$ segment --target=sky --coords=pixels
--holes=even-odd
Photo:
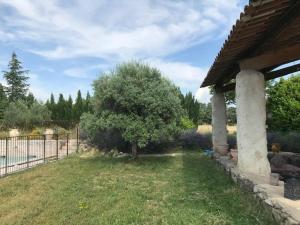
[[[92,82],[104,73],[110,71],[119,63],[135,60],[147,63],[157,68],[180,88],[183,93],[192,92],[200,102],[208,102],[210,97],[208,88],[199,88],[210,67],[236,20],[248,2],[247,0],[151,0],[0,0],[0,71],[7,70],[7,65],[13,51],[16,53],[24,68],[30,70],[30,90],[37,99],[45,101],[52,93],[57,97],[59,93],[75,97],[79,88],[84,95],[89,90],[92,94]],[[6,84],[1,74],[0,82]]]

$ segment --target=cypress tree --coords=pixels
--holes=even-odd
[[[76,99],[73,110],[73,117],[75,121],[79,121],[80,120],[80,116],[81,116],[84,110],[84,106],[83,101],[81,94],[81,92],[82,91],[78,90]]]
[[[71,96],[69,95],[68,101],[66,103],[66,112],[65,119],[69,122],[71,122],[73,118],[72,119],[73,109],[73,101]]]
[[[87,92],[87,93],[84,106],[84,112],[92,112],[91,98],[89,92]]]
[[[7,83],[6,92],[7,93],[9,102],[16,102],[16,101],[21,99],[25,100],[29,85],[27,82],[29,78],[25,75],[28,73],[28,70],[23,70],[22,64],[17,58],[17,56],[13,51],[11,60],[9,63],[8,67],[9,71],[4,71],[4,79],[5,77]]]
[[[57,120],[62,121],[66,120],[66,102],[64,98],[63,94],[59,94],[59,98],[56,106],[56,112]]]

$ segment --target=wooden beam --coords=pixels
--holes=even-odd
[[[300,71],[300,63],[289,67],[288,67],[273,71],[269,72],[265,74],[265,79],[266,81],[269,80],[284,76],[286,75]]]
[[[223,93],[228,92],[234,90],[235,88],[236,83],[231,83],[229,84],[228,84],[224,86],[223,86],[221,90],[223,91],[221,92],[225,92]]]
[[[265,80],[267,81],[269,80],[278,78],[286,75],[300,71],[300,63],[289,67],[288,67],[265,73]],[[221,88],[222,92],[226,92],[231,91],[235,89],[235,83],[229,83]]]
[[[286,27],[292,22],[294,18],[300,15],[300,1],[298,0],[290,0],[288,4],[289,4],[289,9],[284,12],[281,16],[274,21],[273,22],[272,26],[266,31],[265,31],[263,35],[252,44],[246,51],[241,54],[239,54],[237,58],[243,58],[255,55],[256,54],[261,50],[261,46],[271,41]],[[232,70],[235,70],[235,64],[224,71],[225,74],[229,74],[228,76],[224,77],[217,77],[214,82],[215,83],[223,83],[223,84],[228,82],[235,77],[236,73],[232,73]],[[270,2],[267,0],[266,1],[250,2],[250,5],[255,6]],[[207,86],[209,82],[208,82],[201,84],[201,87]],[[274,0],[270,0],[271,3]],[[279,63],[281,65],[285,63]],[[257,29],[257,27],[253,28]],[[280,11],[279,8],[278,11]]]
[[[271,67],[277,65],[282,65],[290,62],[295,61],[300,59],[300,45],[296,45],[298,46],[294,46],[283,49],[278,49],[274,51],[269,52],[265,54],[246,59],[239,61],[239,65],[241,70],[250,69],[258,70],[262,70],[268,67]]]

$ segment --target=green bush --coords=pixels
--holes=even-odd
[[[182,117],[181,120],[181,125],[184,130],[188,129],[192,129],[196,127],[196,126],[192,120],[191,120],[187,117]]]
[[[268,120],[269,129],[273,131],[300,131],[300,75],[296,75],[298,76],[293,76],[287,79],[280,79],[280,81],[271,86],[267,89],[268,97],[268,102],[267,106],[268,112],[271,116]]]
[[[39,125],[43,124],[44,121],[46,121],[50,120],[51,115],[48,109],[43,105],[39,103],[34,103],[29,108],[25,101],[18,101],[16,102],[11,102],[5,110],[4,112],[3,121],[5,127],[10,128],[14,128],[29,129]]]
[[[138,148],[146,147],[151,142],[158,142],[164,139],[170,138],[181,130],[180,124],[183,113],[178,88],[173,85],[170,81],[164,78],[158,70],[142,63],[133,62],[119,65],[111,72],[102,76],[94,82],[94,93],[93,102],[95,114],[86,114],[81,117],[81,129],[86,132],[90,139],[94,139],[99,132],[111,130],[119,132],[123,140],[131,144],[133,155],[136,156]]]

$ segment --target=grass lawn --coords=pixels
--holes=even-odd
[[[262,224],[275,224],[270,213],[254,200],[250,194],[241,191],[237,187],[212,160],[206,158],[199,153],[186,153],[182,156],[170,157],[153,157],[141,158],[136,161],[125,159],[111,159],[100,157],[85,157],[73,156],[67,159],[41,166],[4,178],[0,180],[0,224],[27,224],[34,225],[51,224],[55,225],[68,224],[80,224],[84,225],[97,224],[114,224],[118,225],[127,224],[168,224],[172,225],[181,224],[185,225],[194,224],[241,224],[245,225]]]

